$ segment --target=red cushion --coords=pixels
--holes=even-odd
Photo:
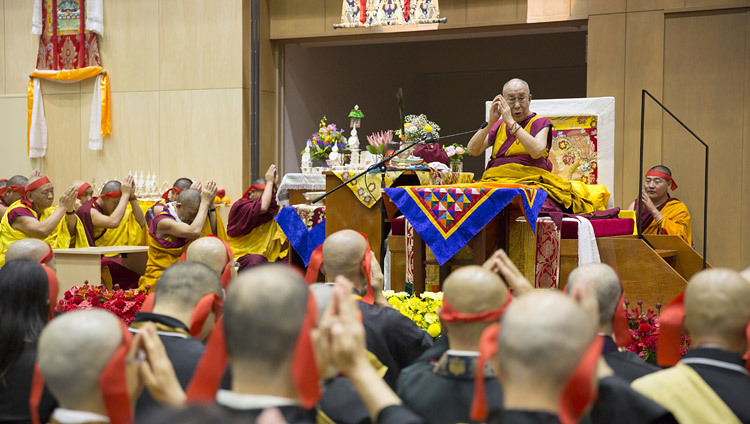
[[[590,220],[596,237],[602,237],[633,234],[635,222],[633,218],[615,218],[611,219],[598,219]],[[578,235],[578,222],[565,220],[562,222],[561,239],[577,239]]]
[[[391,225],[392,235],[405,235],[405,223],[406,221],[404,217],[399,217],[401,218],[395,218],[391,220]]]

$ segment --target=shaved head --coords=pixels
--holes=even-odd
[[[550,392],[561,393],[567,380],[572,373],[581,357],[596,336],[596,325],[590,314],[568,297],[558,292],[531,293],[512,302],[501,320],[501,328],[498,340],[498,351],[497,360],[503,386],[530,388],[534,386],[543,387]]]
[[[195,189],[186,189],[180,193],[177,199],[177,212],[181,220],[189,225],[194,220],[199,208],[201,200],[201,192]]]
[[[195,262],[203,264],[209,267],[219,275],[222,274],[228,262],[233,259],[228,257],[226,246],[221,240],[215,237],[202,237],[192,242],[187,249],[186,260],[191,262]]]
[[[193,181],[188,178],[183,178],[182,178],[177,179],[172,186],[180,189],[183,190],[189,189],[193,185]]]
[[[270,264],[252,268],[239,274],[228,290],[224,313],[224,323],[228,352],[233,364],[246,365],[264,369],[271,374],[289,366],[306,311],[309,292],[301,276],[286,266]]]
[[[467,266],[458,269],[449,275],[443,283],[444,297],[459,313],[473,314],[500,308],[508,297],[508,289],[503,280],[497,275],[480,266]],[[440,322],[449,336],[449,342],[452,349],[465,350],[478,350],[478,344],[482,331],[492,323],[486,322],[463,323],[459,322]]]
[[[100,397],[99,378],[104,368],[122,341],[122,333],[119,320],[115,315],[102,309],[90,309],[69,312],[57,317],[48,324],[41,334],[38,345],[38,361],[47,386],[63,408],[76,409],[76,406],[93,399]]]
[[[366,287],[367,280],[363,270],[362,265],[367,247],[366,239],[358,232],[351,230],[343,230],[332,234],[326,238],[323,247],[323,265],[327,280],[332,281],[338,276],[343,276],[349,279],[355,286],[355,287],[362,295]]]
[[[685,326],[691,336],[694,346],[698,347],[703,344],[715,344],[732,351],[745,352],[745,329],[750,319],[750,283],[736,272],[728,269],[708,269],[695,274],[690,280],[685,292]]]
[[[529,84],[525,81],[519,78],[513,78],[505,83],[502,90],[504,94],[505,93],[507,89],[516,88],[521,88],[521,87],[525,89],[526,93],[530,93],[530,91]]]
[[[158,279],[155,290],[154,308],[155,312],[166,306],[183,310],[192,311],[203,296],[210,294],[216,294],[223,297],[223,292],[219,276],[210,268],[202,263],[192,262],[178,262],[168,267]]]
[[[25,187],[28,183],[28,178],[24,176],[20,175],[14,175],[14,176],[8,179],[7,184],[10,185],[16,185]]]
[[[104,184],[104,185],[101,190],[100,194],[104,194],[116,191],[121,190],[121,184],[120,182],[115,180],[111,180]]]
[[[33,238],[26,238],[14,242],[9,246],[6,255],[6,262],[16,259],[30,259],[38,262],[48,254],[51,248],[47,243],[41,240]],[[52,261],[46,265],[55,270],[54,258]]]
[[[671,176],[672,175],[671,170],[667,167],[663,165],[658,165],[648,169],[651,170],[655,170],[663,172]]]
[[[7,180],[0,180],[0,188],[6,187],[8,183],[7,184]]]
[[[610,334],[612,331],[612,323],[617,304],[621,296],[622,292],[620,281],[618,275],[609,265],[603,264],[587,264],[574,269],[570,274],[567,281],[566,291],[572,292],[577,283],[584,281],[588,281],[594,289],[599,307],[599,325],[604,333]]]
[[[41,177],[35,176],[30,178],[29,178],[27,182],[26,186],[27,190],[29,186],[36,181],[44,177]],[[48,185],[50,185],[53,183],[48,183],[44,185],[43,185],[35,190],[34,191],[38,190]]]

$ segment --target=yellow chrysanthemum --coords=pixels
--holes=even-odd
[[[424,317],[425,321],[430,324],[434,324],[438,322],[438,316],[436,313],[432,312],[429,312],[424,315]]]
[[[402,307],[402,302],[396,297],[392,297],[388,299],[388,303],[393,307],[400,310]]]
[[[432,132],[432,128],[429,124],[424,126],[424,131],[428,132]]]
[[[432,324],[427,328],[427,332],[434,338],[435,338],[441,334],[441,328],[440,324],[436,323],[433,324]]]
[[[408,302],[409,306],[412,307],[416,307],[420,304],[421,300],[418,298],[410,298]]]

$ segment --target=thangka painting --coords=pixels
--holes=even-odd
[[[552,134],[552,146],[549,154],[549,158],[553,166],[553,173],[569,180],[578,180],[588,184],[598,184],[598,167],[597,116],[582,115],[578,116],[569,116],[547,117],[553,123]]]
[[[341,22],[337,27],[347,28],[392,25],[437,23],[439,19],[439,9],[438,0],[343,0]]]

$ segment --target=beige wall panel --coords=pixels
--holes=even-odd
[[[243,187],[247,187],[251,184],[250,153],[250,118],[249,120],[250,112],[250,89],[242,89],[242,115],[247,118],[242,120],[242,149],[237,153],[241,153],[243,160],[246,165],[242,167],[241,186]]]
[[[266,91],[276,91],[276,64],[275,45],[270,41],[269,10],[269,5],[261,3],[261,20],[260,61],[260,89]],[[250,85],[243,85],[244,88],[248,88]]]
[[[105,2],[104,13],[104,37],[99,37],[99,43],[103,66],[111,73],[111,88],[112,92],[159,90],[159,2],[152,0],[117,0]]]
[[[589,6],[589,14],[597,14],[614,13],[625,12],[626,8],[627,0],[588,0]]]
[[[664,0],[627,0],[627,11],[630,12],[646,11],[657,10],[662,10],[664,7]]]
[[[212,90],[167,91],[160,93],[159,117],[160,179],[172,180],[184,176],[202,180],[213,179],[222,187],[226,189],[232,199],[237,199],[243,192],[241,188],[243,159],[239,154],[242,150],[242,88],[236,89]]]
[[[626,53],[623,143],[623,203],[625,208],[637,196],[640,129],[641,90],[646,89],[658,99],[662,97],[663,81],[664,19],[664,12],[637,12],[627,14],[626,23]],[[661,161],[662,113],[654,103],[647,102],[645,110],[644,153],[644,170]]]
[[[684,8],[685,6],[686,0],[664,0],[664,6],[665,10],[671,9],[675,9]]]
[[[665,21],[664,102],[681,120],[706,141],[711,148],[709,165],[708,260],[715,266],[725,266],[737,269],[740,265],[741,225],[741,207],[743,200],[738,186],[750,184],[742,175],[743,157],[743,123],[742,114],[745,91],[741,83],[745,78],[747,13],[743,12],[678,15]],[[698,251],[702,251],[703,211],[703,148],[671,120],[664,119],[664,161],[672,168],[680,187],[675,194],[688,205],[692,218],[693,241]],[[702,60],[696,62],[694,54],[697,50],[702,52]]]
[[[276,131],[277,127],[276,122],[276,92],[261,91],[260,96],[260,151],[261,153],[259,175],[264,174],[270,164],[280,162],[277,156],[276,139]]]
[[[93,151],[88,149],[88,136],[90,125],[91,95],[81,93],[81,177],[89,181],[94,177],[99,185],[106,180],[114,178],[121,179],[130,171],[134,173],[141,172],[145,174],[155,172],[161,183],[164,179],[159,169],[159,93],[154,91],[141,92],[112,93],[112,135],[105,138],[103,150]]]
[[[593,0],[570,0],[571,16],[588,16],[590,8],[590,2]]]
[[[466,20],[468,25],[479,24],[490,24],[520,22],[525,22],[526,18],[525,1],[523,7],[519,6],[520,0],[467,0],[467,15]]]
[[[685,0],[685,7],[710,7],[717,6],[718,9],[720,5],[721,6],[725,6],[729,5],[734,6],[744,6],[750,3],[746,0]]]
[[[750,181],[750,149],[750,82],[750,45],[750,9],[746,14],[745,70],[744,84],[745,88],[744,99],[745,110],[744,116],[743,155],[742,178],[739,180],[743,182],[741,199],[742,201],[741,234],[741,252],[740,267],[750,267]]]
[[[440,28],[448,29],[449,28],[461,26],[465,26],[467,22],[467,1],[471,0],[453,0],[440,4],[440,11],[441,17],[446,17],[448,21],[444,24],[440,24]]]
[[[159,21],[159,55],[160,89],[167,90],[224,88],[242,88],[242,13],[241,0],[218,0],[214,1],[196,0],[160,0]]]
[[[625,69],[626,17],[625,13],[606,15],[594,15],[589,18],[588,27],[587,95],[590,97],[615,96],[615,190],[612,194],[615,205],[622,205],[627,207],[631,199],[623,200],[623,188],[622,184],[623,172],[622,159],[624,154],[623,131],[624,125]]]
[[[5,46],[3,41],[0,45],[0,94],[5,94]],[[5,34],[4,15],[4,0],[0,0],[0,34],[2,34],[3,39],[8,36]]]
[[[326,0],[270,0],[270,22],[271,38],[281,38],[300,37],[323,34],[325,32],[326,10]]]
[[[43,164],[43,173],[49,176],[58,188],[57,195],[74,180],[80,178],[81,172],[80,140],[81,134],[81,125],[80,110],[81,98],[80,94],[56,94],[44,96],[44,106],[48,129],[47,149]]]
[[[571,14],[571,0],[530,0],[527,4],[527,22],[545,22],[563,20],[567,19]]]
[[[14,175],[19,174],[28,176],[33,168],[32,161],[28,158],[27,149],[27,100],[25,96],[2,96],[0,99],[0,117],[2,117],[2,123],[3,133],[1,147],[2,145],[2,160],[0,164],[2,171],[2,178],[8,178]]]

